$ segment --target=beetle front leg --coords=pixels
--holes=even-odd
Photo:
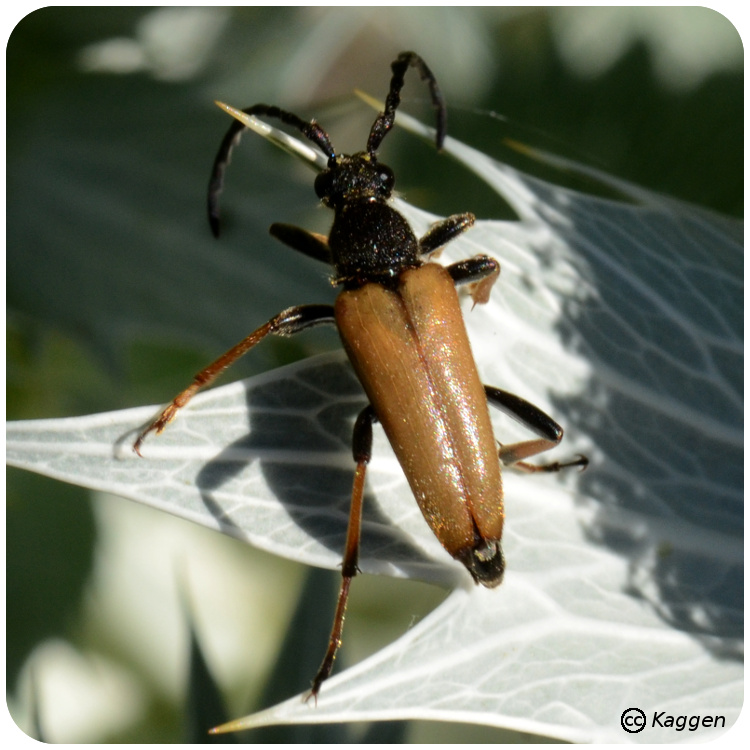
[[[377,420],[373,407],[369,404],[358,416],[354,427],[352,444],[353,456],[356,463],[345,549],[342,565],[342,581],[332,628],[326,653],[319,669],[312,682],[312,688],[306,699],[312,697],[316,699],[322,684],[330,675],[341,640],[350,585],[353,578],[359,571],[358,562],[362,517],[362,509],[366,468],[372,456],[372,426]]]
[[[283,311],[241,341],[208,366],[196,374],[191,384],[177,395],[172,401],[150,425],[140,433],[133,446],[133,450],[140,456],[140,448],[146,436],[153,431],[159,435],[174,418],[179,410],[184,407],[197,392],[210,384],[225,370],[269,334],[284,336],[292,335],[315,325],[335,323],[333,306],[328,305],[306,305],[292,307]]]
[[[451,241],[460,234],[472,227],[475,221],[474,215],[470,213],[462,213],[453,215],[433,225],[423,237],[419,241],[419,254],[423,255],[431,253]]]
[[[536,406],[514,394],[485,384],[484,389],[489,403],[515,419],[539,436],[539,439],[520,442],[501,446],[498,454],[502,463],[528,473],[541,472],[557,472],[564,468],[575,466],[585,469],[589,461],[583,454],[568,462],[556,462],[543,465],[529,464],[523,460],[558,446],[563,436],[563,430],[554,420]]]

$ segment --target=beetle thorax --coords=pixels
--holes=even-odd
[[[348,289],[358,288],[370,282],[388,285],[396,285],[403,270],[421,265],[418,241],[407,221],[386,202],[366,198],[349,201],[337,208],[328,242],[336,272],[336,282]]]

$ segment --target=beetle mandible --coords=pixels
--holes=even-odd
[[[536,406],[506,391],[482,385],[473,359],[455,287],[469,282],[475,302],[485,302],[501,268],[495,260],[483,254],[445,267],[428,261],[428,256],[471,227],[475,219],[471,213],[453,215],[433,225],[423,237],[417,238],[404,218],[389,203],[395,183],[392,170],[377,160],[377,149],[393,125],[406,72],[412,66],[428,84],[437,119],[436,144],[440,151],[446,134],[446,107],[436,79],[421,57],[413,52],[402,52],[392,64],[392,77],[384,108],[374,121],[365,150],[351,155],[337,154],[326,132],[316,123],[274,106],[257,104],[242,111],[248,115],[276,118],[298,130],[324,153],[328,167],[315,178],[315,193],[335,214],[328,238],[286,224],[272,223],[270,234],[293,249],[334,267],[333,283],[343,288],[334,305],[296,305],[279,313],[195,376],[193,380],[138,437],[133,446],[137,454],[148,433],[160,433],[197,391],[213,382],[222,371],[270,334],[288,336],[318,325],[334,324],[369,401],[355,421],[352,444],[355,470],[339,597],[326,653],[309,695],[316,696],[331,671],[340,643],[349,588],[357,569],[366,466],[370,462],[373,423],[381,422],[427,523],[448,553],[465,565],[475,582],[491,588],[501,584],[505,566],[501,545],[504,516],[501,465],[511,465],[525,472],[556,471],[568,466],[586,467],[587,460],[583,455],[565,463],[533,465],[524,460],[558,445],[564,430]],[[234,120],[222,142],[214,163],[208,190],[208,218],[215,237],[219,234],[219,196],[230,154],[246,126]],[[539,437],[496,447],[487,403],[513,416]]]

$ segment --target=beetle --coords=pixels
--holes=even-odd
[[[365,151],[349,155],[336,153],[325,130],[314,120],[307,121],[279,107],[259,103],[242,111],[248,115],[277,119],[299,131],[325,154],[328,166],[315,178],[314,189],[320,201],[335,212],[328,238],[288,224],[272,223],[269,234],[295,250],[334,267],[333,284],[342,287],[334,305],[298,305],[280,312],[204,369],[139,435],[133,447],[137,454],[148,433],[160,433],[193,396],[268,335],[288,336],[319,325],[335,325],[369,402],[354,421],[352,446],[355,468],[340,588],[333,625],[324,659],[312,682],[310,696],[316,697],[331,672],[340,642],[350,584],[357,571],[366,469],[371,458],[373,425],[381,423],[427,523],[449,554],[465,566],[475,582],[492,589],[502,582],[505,566],[501,545],[504,517],[501,466],[513,466],[525,472],[553,472],[572,465],[584,468],[589,463],[583,455],[565,463],[531,464],[524,460],[559,445],[564,430],[540,409],[510,392],[481,384],[462,317],[456,286],[470,283],[474,302],[485,302],[501,270],[497,261],[483,254],[445,266],[429,261],[429,256],[475,224],[471,213],[455,214],[433,225],[425,235],[418,239],[403,216],[389,204],[394,186],[393,170],[378,161],[377,149],[393,125],[406,72],[413,66],[429,87],[437,121],[436,147],[441,150],[446,134],[446,107],[435,77],[419,55],[403,51],[392,64],[392,76],[384,107],[371,127]],[[219,236],[219,197],[230,155],[246,126],[236,119],[225,135],[214,162],[208,189],[208,219],[214,235]],[[537,435],[535,439],[504,445],[495,442],[487,403],[511,415]]]

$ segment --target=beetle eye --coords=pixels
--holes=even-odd
[[[327,170],[320,173],[316,178],[314,184],[314,188],[317,196],[322,199],[327,197],[330,193],[332,185],[331,174],[330,170]]]

